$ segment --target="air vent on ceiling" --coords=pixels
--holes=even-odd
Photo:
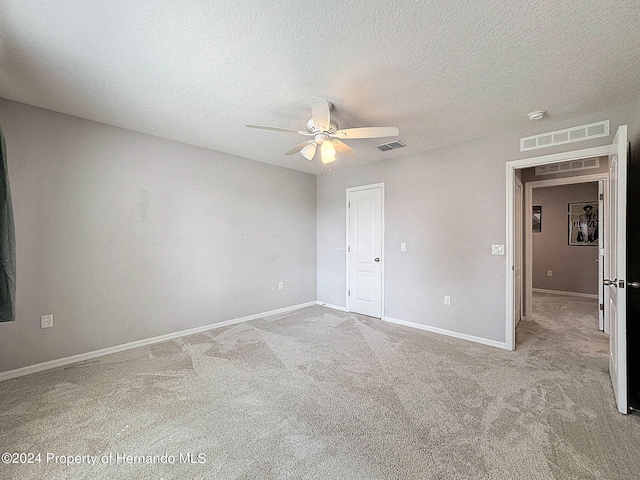
[[[382,151],[389,151],[389,150],[401,148],[407,146],[401,142],[397,141],[392,142],[380,145],[377,148]]]
[[[599,122],[583,125],[562,130],[555,131],[534,136],[526,137],[520,139],[520,151],[525,151],[542,148],[550,146],[571,143],[584,140],[602,137],[609,135],[610,123],[609,119]]]
[[[599,158],[597,157],[588,158],[553,164],[537,166],[535,168],[535,176],[549,175],[557,173],[562,173],[572,171],[590,169],[599,167]]]

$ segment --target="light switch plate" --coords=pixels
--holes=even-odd
[[[492,245],[492,254],[495,255],[504,255],[504,245]]]

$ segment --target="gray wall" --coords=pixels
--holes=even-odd
[[[54,359],[316,300],[316,179],[312,175],[230,156],[0,99],[0,122],[5,133],[16,226],[17,250],[17,322],[0,324],[0,372]],[[54,328],[40,329],[40,315],[54,313]],[[280,280],[285,289],[278,290]]]
[[[317,179],[309,175],[6,101],[0,99],[0,122],[6,134],[18,247],[17,322],[0,324],[0,371],[318,299],[339,306],[345,306],[345,188],[382,181],[386,183],[385,315],[503,342],[505,331],[505,257],[489,255],[491,244],[505,244],[505,161],[532,156],[518,152],[518,138],[608,118],[612,120],[612,134],[619,124],[629,123],[631,138],[640,137],[639,103],[564,122],[543,122],[526,131],[471,141],[454,147],[413,155],[398,159],[352,168],[342,164]],[[612,137],[541,150],[540,155],[610,143]],[[55,314],[55,328],[40,330],[38,319],[45,313]],[[441,296],[452,295],[452,306],[444,307]],[[400,252],[399,242],[407,242],[407,252]],[[279,280],[286,284],[283,291],[276,290]]]
[[[568,246],[568,203],[591,201],[597,206],[598,190],[597,182],[577,184],[536,188],[532,190],[533,205],[542,205],[542,232],[532,234],[532,272],[533,288],[598,295],[598,246]],[[552,277],[547,276],[547,270],[552,270]]]
[[[505,340],[506,257],[491,255],[491,244],[505,244],[505,189],[506,175],[505,162],[518,159],[610,144],[618,125],[628,123],[633,104],[615,109],[561,122],[545,121],[531,124],[531,128],[525,131],[476,140],[448,148],[412,154],[409,145],[406,157],[352,168],[338,164],[333,170],[318,178],[318,300],[342,307],[346,306],[345,213],[345,188],[385,181],[386,194],[385,205],[385,315],[390,317],[502,342]],[[544,149],[534,152],[519,152],[519,138],[610,118],[612,136]],[[451,295],[451,307],[443,304],[443,295]],[[407,252],[400,252],[400,242],[407,242]]]

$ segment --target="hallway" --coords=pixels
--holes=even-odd
[[[543,351],[554,350],[557,354],[586,355],[594,361],[602,364],[601,368],[606,371],[608,367],[609,336],[598,330],[598,299],[565,296],[542,293],[534,293],[533,300],[533,313],[531,321],[521,321],[516,330],[516,346],[517,350],[536,348]]]

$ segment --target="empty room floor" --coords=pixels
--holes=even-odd
[[[594,329],[590,301],[537,295],[535,318],[519,325],[515,353],[387,323],[318,306],[201,333],[3,382],[0,391],[1,452],[40,453],[40,460],[27,464],[0,464],[0,478],[56,478],[379,479],[566,479],[633,479],[640,470],[640,417],[617,413],[607,372],[607,336]]]

